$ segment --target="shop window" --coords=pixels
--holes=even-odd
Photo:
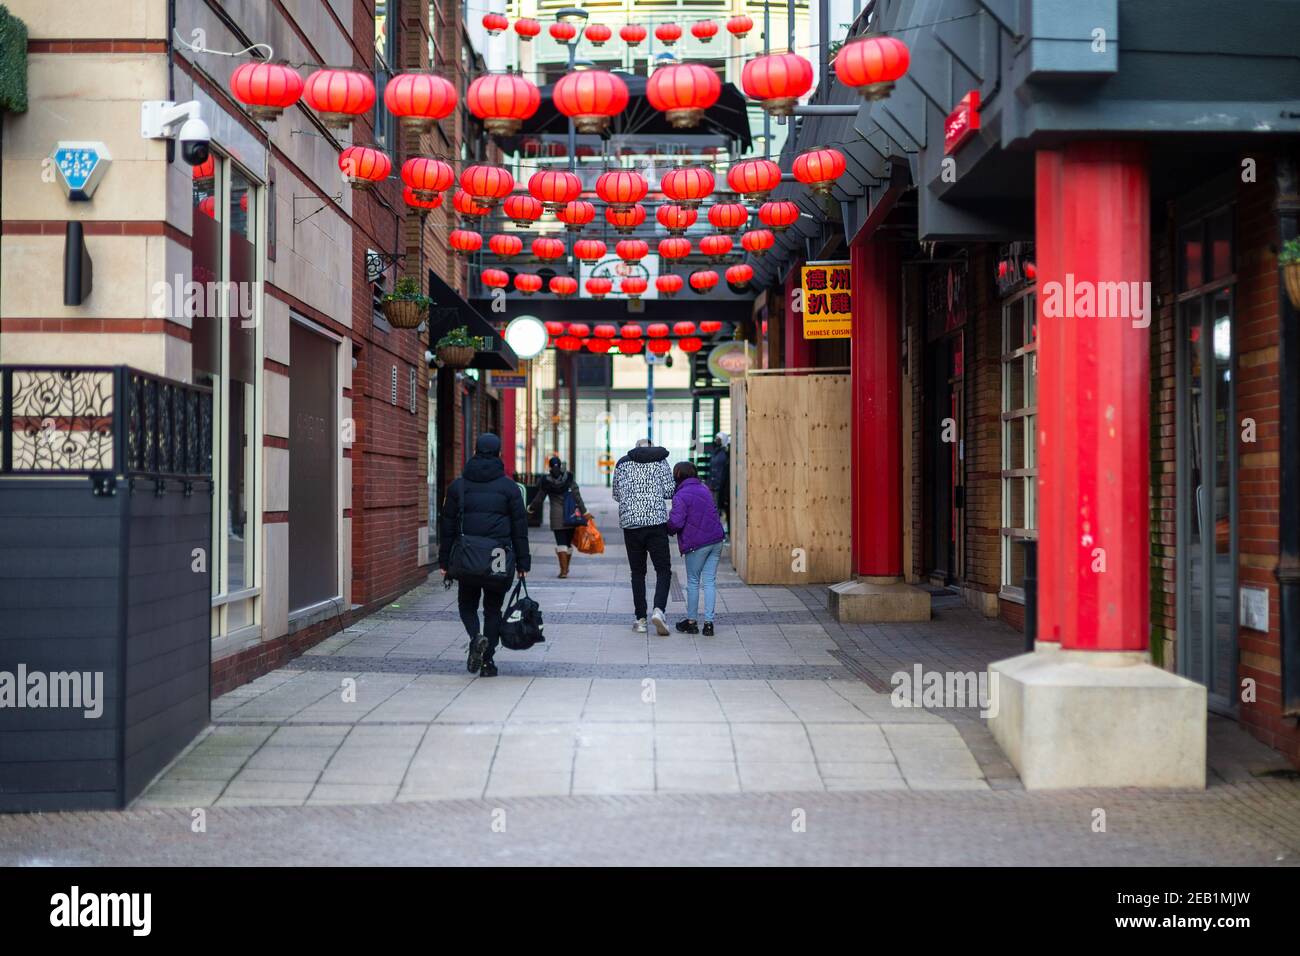
[[[193,304],[192,356],[195,381],[214,389],[214,477],[216,488],[211,559],[216,634],[225,634],[254,623],[253,602],[256,592],[257,487],[259,382],[260,264],[266,245],[259,218],[259,186],[234,163],[214,152],[209,176],[195,177],[193,186],[192,277],[204,290]]]
[[[1024,542],[1037,540],[1036,499],[1037,459],[1036,454],[1037,376],[1036,297],[1030,290],[1009,299],[1003,306],[1002,317],[1001,489],[1002,499],[1001,549],[1002,555],[1001,596],[1020,601],[1024,600],[1025,553]]]
[[[374,140],[379,148],[391,151],[397,148],[397,120],[388,110],[384,102],[384,89],[389,78],[393,73],[393,66],[396,60],[396,36],[398,24],[398,17],[389,15],[390,8],[396,9],[396,0],[376,0],[374,21],[375,27],[375,57],[374,80],[376,95],[374,122]]]

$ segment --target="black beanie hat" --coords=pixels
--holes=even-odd
[[[480,434],[476,442],[475,449],[476,454],[494,457],[498,457],[501,450],[501,441],[499,437],[491,432]]]

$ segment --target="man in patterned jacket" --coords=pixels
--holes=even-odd
[[[651,445],[649,439],[638,439],[636,447],[618,461],[612,480],[613,497],[619,505],[619,517],[630,565],[635,615],[634,631],[644,634],[647,630],[646,574],[648,555],[657,573],[653,613],[650,618],[660,636],[667,636],[669,632],[664,612],[669,595],[671,576],[671,561],[667,528],[668,510],[665,502],[673,496],[676,487],[667,461],[668,449]]]

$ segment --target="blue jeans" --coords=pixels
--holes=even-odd
[[[703,588],[704,603],[703,620],[707,622],[713,622],[716,597],[716,572],[723,548],[722,541],[693,550],[685,555],[687,575],[687,619],[695,620],[698,606],[701,587]]]

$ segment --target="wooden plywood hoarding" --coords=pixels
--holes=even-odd
[[[850,388],[848,375],[750,375],[732,382],[732,560],[743,581],[752,584],[799,584],[834,583],[851,577],[850,466]]]

